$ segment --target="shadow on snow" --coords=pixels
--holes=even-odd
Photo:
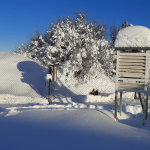
[[[45,81],[45,75],[48,74],[48,69],[45,68],[39,65],[35,62],[31,61],[24,61],[19,63],[18,63],[17,67],[19,71],[23,72],[22,73],[22,77],[21,81],[26,83],[35,91],[41,96],[45,98],[49,97],[48,96],[48,82]],[[59,98],[61,102],[61,98],[64,97],[72,97],[76,95],[66,87],[65,86],[58,77],[58,80],[59,84],[56,82],[52,82],[51,85],[51,97],[55,98]]]

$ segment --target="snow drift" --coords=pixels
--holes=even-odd
[[[124,28],[120,30],[117,36],[115,43],[115,47],[150,47],[150,30],[148,28],[141,26],[131,26]]]

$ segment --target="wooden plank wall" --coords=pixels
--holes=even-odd
[[[144,92],[145,88],[148,86],[149,80],[149,69],[148,69],[150,66],[150,51],[142,52],[130,53],[117,51],[117,67],[116,74],[116,90],[119,91],[125,91],[140,92]]]

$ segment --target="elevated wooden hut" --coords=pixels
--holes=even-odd
[[[144,97],[143,110],[143,126],[145,123],[146,118],[147,120],[148,96],[149,75],[150,61],[150,31],[148,28],[140,26],[130,26],[120,30],[117,36],[115,43],[115,48],[117,51],[117,57],[116,74],[115,105],[115,117],[117,120],[117,100],[118,92],[120,92],[120,114],[121,116],[122,106],[122,93],[123,91],[134,92],[144,93]]]

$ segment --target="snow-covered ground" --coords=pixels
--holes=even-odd
[[[123,94],[123,112],[121,117],[118,112],[118,121],[115,121],[114,116],[114,91],[115,83],[103,74],[101,74],[101,78],[93,80],[86,84],[79,84],[74,80],[68,80],[66,83],[66,79],[63,75],[59,75],[57,83],[53,83],[52,88],[51,95],[52,104],[48,104],[47,96],[48,90],[44,78],[47,73],[47,70],[28,58],[14,54],[1,52],[0,55],[0,118],[1,121],[0,126],[0,148],[3,150],[23,150],[30,149],[34,150],[49,149],[64,149],[79,150],[84,149],[88,150],[95,149],[133,149],[139,150],[143,149],[147,150],[150,146],[150,118],[147,119],[145,126],[142,126],[142,109],[139,100],[133,99],[133,93],[127,93]],[[94,88],[97,88],[101,94],[95,96],[87,94]],[[150,113],[150,106],[148,110]]]

